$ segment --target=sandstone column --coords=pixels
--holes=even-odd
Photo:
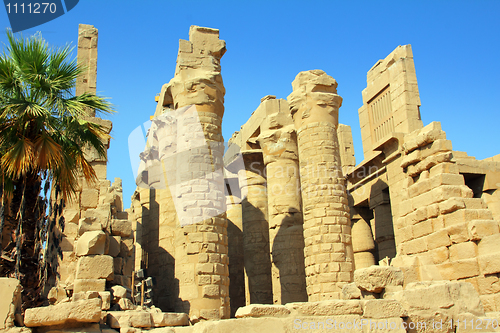
[[[288,98],[292,115],[297,133],[304,218],[305,258],[305,267],[307,290],[310,302],[334,298],[340,298],[343,285],[352,281],[353,266],[349,209],[344,180],[342,173],[337,135],[338,119],[338,110],[343,99],[336,92],[337,82],[321,70],[314,70],[299,73],[292,84],[293,91]]]
[[[79,30],[77,56],[78,63],[84,65],[85,69],[82,75],[78,76],[76,80],[76,87],[75,92],[77,96],[86,93],[96,93],[97,58],[98,31],[93,25],[79,24]],[[90,116],[95,116],[95,110],[88,110]]]
[[[172,97],[177,117],[177,172],[174,185],[167,173],[168,187],[175,186],[176,209],[181,229],[176,232],[175,251],[175,275],[179,282],[179,303],[176,309],[207,319],[229,318],[229,280],[227,248],[227,222],[225,212],[225,203],[222,155],[224,150],[221,126],[224,109],[223,103],[225,91],[220,71],[220,60],[225,51],[225,42],[219,39],[219,31],[214,29],[191,26],[188,41],[180,40],[176,72],[166,89]]]
[[[370,266],[375,265],[375,258],[373,252],[375,249],[375,245],[372,234],[371,229],[367,222],[362,218],[355,221],[353,217],[352,230],[352,244],[354,255],[354,263],[355,269],[365,268]]]
[[[264,162],[266,166],[269,222],[269,246],[271,251],[273,298],[273,304],[284,304],[292,302],[307,302],[307,297],[305,279],[304,256],[303,219],[301,205],[299,167],[298,160],[297,141],[292,119],[290,115],[288,102],[281,99],[277,100],[272,97],[263,101],[261,105],[265,110],[266,117],[261,126],[261,133],[259,137],[259,142],[263,152]]]
[[[237,309],[246,305],[245,302],[245,289],[244,266],[243,232],[242,219],[242,210],[241,199],[233,194],[226,196],[228,228],[228,245],[229,267],[229,272],[230,284],[229,291],[231,310],[231,316],[234,317]]]
[[[242,151],[245,164],[245,169],[239,170],[238,175],[240,180],[242,200],[242,218],[243,234],[244,252],[246,304],[272,304],[273,300],[272,291],[270,254],[269,245],[269,238],[268,209],[265,172],[264,165],[261,152],[256,151]]]

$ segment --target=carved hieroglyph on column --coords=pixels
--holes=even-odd
[[[224,150],[221,126],[224,109],[224,96],[225,92],[220,71],[220,60],[225,52],[225,42],[219,39],[219,30],[192,26],[189,35],[189,41],[180,40],[175,77],[162,89],[163,106],[166,102],[165,96],[170,96],[175,109],[181,109],[190,105],[196,106],[187,109],[182,124],[177,124],[177,131],[183,129],[182,133],[177,133],[177,148],[180,152],[189,150],[189,160],[177,156],[177,167],[175,195],[183,211],[179,219],[182,228],[176,233],[175,266],[175,274],[179,281],[179,302],[177,310],[208,319],[228,318],[230,313],[228,288],[229,282],[227,246],[227,222],[225,213],[216,215],[214,212],[225,211],[225,201],[222,157]],[[187,129],[191,126],[201,126],[203,138],[194,137]],[[195,143],[204,138],[206,144],[201,146]],[[203,169],[208,165],[212,170]],[[193,112],[192,118],[187,114]]]
[[[310,302],[333,298],[340,298],[343,285],[351,281],[353,269],[350,217],[346,192],[341,166],[337,134],[338,120],[338,111],[343,99],[336,92],[337,82],[321,70],[313,70],[299,73],[292,84],[293,92],[288,97],[295,126],[297,132],[304,219],[305,259],[305,267],[307,290]]]
[[[307,301],[304,265],[304,256],[303,219],[301,206],[300,183],[297,145],[297,141],[292,119],[289,112],[289,106],[286,100],[267,99],[260,105],[265,109],[266,117],[262,124],[259,139],[260,146],[262,147],[264,162],[266,166],[269,222],[269,245],[271,252],[273,299],[273,304],[284,304],[292,302],[303,302]]]

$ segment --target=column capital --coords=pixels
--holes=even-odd
[[[312,70],[308,71],[300,72],[292,83],[293,91],[287,98],[290,105],[290,111],[294,121],[296,130],[310,123],[317,122],[328,122],[333,124],[336,128],[338,125],[338,112],[342,102],[342,98],[337,93],[337,84],[336,80],[321,70]]]

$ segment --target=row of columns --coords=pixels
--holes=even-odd
[[[338,112],[342,99],[336,92],[337,82],[323,71],[315,70],[299,73],[293,83],[293,93],[288,97],[288,101],[269,98],[263,101],[260,107],[265,116],[257,140],[262,150],[244,151],[245,169],[240,171],[242,228],[243,237],[247,303],[278,304],[341,298],[342,287],[353,280],[353,258],[350,216],[344,179],[341,166],[337,134]]]

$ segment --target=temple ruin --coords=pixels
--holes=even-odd
[[[217,29],[191,26],[188,40],[180,40],[175,76],[160,89],[148,136],[130,209],[123,209],[121,180],[106,181],[106,161],[87,152],[100,180],[97,185],[82,183],[76,200],[66,206],[62,248],[65,258],[58,263],[60,275],[48,294],[52,306],[26,310],[24,325],[42,333],[53,330],[68,332],[84,326],[86,332],[138,332],[168,326],[171,332],[291,332],[299,330],[323,332],[469,332],[459,321],[479,321],[481,332],[499,331],[500,311],[500,154],[480,161],[454,149],[438,121],[423,125],[420,115],[420,99],[411,45],[399,46],[369,70],[359,113],[364,161],[355,161],[351,127],[337,122],[343,99],[337,93],[337,81],[322,70],[298,72],[287,100],[268,95],[224,147],[221,128],[224,114],[223,56],[227,48]],[[97,29],[80,24],[78,57],[90,70],[77,83],[77,92],[95,91],[97,44]],[[139,287],[134,282],[139,271],[155,281],[146,307],[134,297]],[[6,313],[5,328],[15,325],[15,283],[8,281],[9,308],[0,307],[0,314]],[[111,122],[95,118],[110,129]]]

